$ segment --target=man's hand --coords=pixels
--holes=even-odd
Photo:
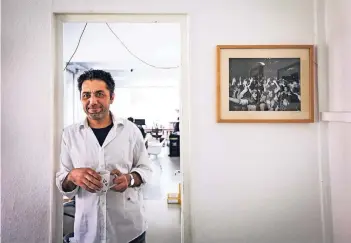
[[[113,181],[113,183],[116,185],[110,189],[119,192],[123,192],[128,188],[131,179],[129,174],[123,174],[117,169],[113,169],[115,170],[111,171],[111,174],[113,174],[117,176]]]
[[[66,180],[70,182],[72,182],[76,185],[81,187],[86,190],[92,193],[94,193],[98,190],[100,190],[103,186],[101,182],[100,183],[101,177],[96,171],[95,171],[89,168],[78,168],[70,171],[68,175]]]

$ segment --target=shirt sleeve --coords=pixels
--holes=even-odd
[[[142,180],[142,183],[145,184],[149,182],[152,175],[152,169],[151,162],[149,159],[147,150],[144,141],[143,137],[139,130],[134,133],[135,138],[135,142],[133,150],[133,167],[131,171],[131,172],[135,172],[139,174]]]
[[[56,173],[56,184],[61,194],[71,199],[72,198],[77,194],[79,188],[77,185],[73,191],[67,192],[63,191],[62,184],[65,179],[70,171],[74,168],[73,165],[69,152],[65,136],[65,132],[63,132],[62,137],[61,143],[60,162],[60,168],[59,172]]]

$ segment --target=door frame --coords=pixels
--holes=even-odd
[[[189,192],[190,188],[189,168],[190,158],[190,133],[189,129],[190,123],[190,99],[189,64],[189,31],[188,16],[185,14],[120,14],[116,13],[106,14],[91,14],[87,13],[73,14],[60,14],[53,15],[52,27],[53,65],[54,74],[52,87],[54,95],[53,100],[53,139],[52,144],[54,153],[52,159],[53,163],[52,170],[53,177],[50,195],[51,204],[50,227],[50,234],[51,242],[62,242],[62,229],[63,201],[62,196],[57,189],[55,179],[55,173],[59,170],[61,134],[63,127],[63,82],[59,82],[64,79],[63,46],[63,24],[69,22],[116,22],[121,23],[125,22],[130,23],[179,23],[181,31],[181,78],[179,88],[180,104],[179,115],[181,135],[180,152],[180,165],[182,186],[181,193],[181,243],[191,243],[191,225]]]

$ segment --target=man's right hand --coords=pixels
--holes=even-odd
[[[74,183],[75,185],[79,186],[88,191],[92,193],[94,193],[98,190],[100,190],[103,186],[104,185],[100,182],[101,178],[101,177],[97,172],[92,169],[88,168],[77,168],[71,170],[67,177],[67,180]]]

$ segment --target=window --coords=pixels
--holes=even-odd
[[[179,99],[178,88],[174,87],[134,87],[132,88],[117,88],[115,91],[115,99],[114,103],[111,107],[111,111],[118,116],[124,117],[126,118],[130,116],[137,119],[145,119],[147,127],[151,127],[155,123],[160,124],[164,126],[168,126],[170,122],[173,122],[177,120],[177,111],[179,108]]]

